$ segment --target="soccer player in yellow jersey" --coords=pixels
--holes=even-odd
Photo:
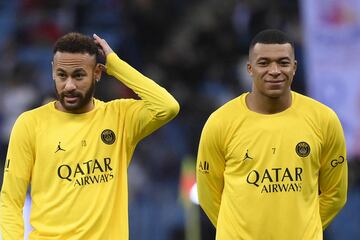
[[[65,240],[101,240],[128,239],[128,195],[127,172],[135,147],[140,140],[174,118],[180,109],[178,103],[167,91],[120,59],[113,51],[105,40],[95,35],[91,38],[78,33],[69,33],[58,40],[54,46],[53,74],[58,100],[22,114],[16,121],[10,138],[0,202],[0,225],[3,240],[18,240],[24,238],[24,231],[22,211],[27,190],[30,184],[32,204],[30,222],[33,229],[29,236],[30,240],[60,239]],[[94,98],[95,83],[101,78],[102,69],[135,91],[141,100],[127,99],[114,100],[106,103]],[[106,66],[97,63],[96,58],[100,51],[106,56]]]
[[[251,92],[245,93],[223,105],[209,117],[203,129],[199,146],[197,164],[197,182],[200,205],[216,228],[216,239],[221,240],[319,240],[323,238],[323,231],[344,205],[346,201],[347,189],[347,166],[344,136],[339,120],[334,111],[319,102],[290,90],[297,65],[294,54],[294,46],[287,36],[281,31],[269,29],[258,33],[250,44],[247,69],[253,81]]]

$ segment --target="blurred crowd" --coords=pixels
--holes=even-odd
[[[251,81],[246,71],[246,65],[249,41],[257,32],[266,28],[278,28],[287,32],[295,42],[297,59],[299,67],[292,88],[301,93],[306,93],[303,64],[302,43],[302,32],[299,11],[298,1],[282,0],[267,1],[255,0],[228,0],[224,1],[210,0],[109,0],[13,0],[0,2],[0,63],[0,148],[1,166],[4,165],[7,144],[12,125],[21,112],[38,106],[55,97],[51,71],[52,47],[56,39],[66,33],[75,31],[90,35],[94,32],[106,39],[119,56],[140,71],[165,87],[180,102],[181,110],[177,118],[143,141],[136,150],[129,172],[129,183],[130,225],[131,239],[145,239],[168,240],[184,239],[184,211],[178,194],[181,163],[186,158],[196,159],[197,147],[202,127],[210,113],[227,101],[250,89]],[[104,76],[96,88],[96,97],[106,101],[111,99],[136,97],[133,92],[112,78]],[[214,230],[209,228],[208,235]]]

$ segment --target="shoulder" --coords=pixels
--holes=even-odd
[[[315,118],[316,118],[322,122],[336,119],[337,121],[338,117],[334,110],[330,108],[330,107],[319,101],[307,96],[294,92],[294,96],[296,100],[296,106],[297,110],[301,115],[310,117]]]
[[[111,100],[106,102],[105,102],[98,100],[96,100],[98,105],[100,108],[104,108],[108,110],[115,109],[127,108],[131,106],[132,105],[136,104],[140,102],[139,100],[124,98],[120,99]]]
[[[319,101],[307,96],[301,94],[296,92],[293,92],[297,102],[297,107],[302,108],[307,108],[307,110],[312,110],[325,112],[330,113],[334,112],[330,107]]]
[[[206,122],[205,127],[215,129],[219,129],[217,130],[222,131],[227,128],[234,124],[234,122],[238,122],[246,116],[248,110],[246,108],[244,104],[245,104],[245,98],[246,94],[243,94],[229,101],[220,107],[212,113],[209,117]]]
[[[244,105],[246,93],[241,95],[229,101],[223,105],[213,112],[210,116],[211,119],[221,119],[225,120],[225,119],[237,117],[237,118],[242,115],[246,112]]]
[[[16,120],[13,126],[13,131],[17,130],[24,133],[27,132],[32,132],[36,131],[37,127],[41,121],[45,121],[48,119],[51,112],[51,104],[55,104],[52,102],[47,104],[46,104],[24,112],[19,115]]]
[[[26,111],[19,115],[18,119],[21,120],[33,120],[37,118],[49,116],[47,115],[50,114],[51,110],[51,108],[54,104],[54,101],[48,103],[30,110]]]

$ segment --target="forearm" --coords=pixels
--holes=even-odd
[[[4,181],[0,197],[0,210],[1,214],[0,221],[0,227],[3,240],[17,240],[24,239],[24,231],[23,212],[23,208],[26,195],[27,185],[26,181],[21,179],[10,176],[5,176]]]
[[[346,202],[347,198],[347,187],[348,183],[347,176],[347,163],[348,162],[344,161],[341,166],[337,166],[331,171],[320,171],[320,190],[321,192],[319,197],[320,211],[321,218],[323,227],[324,230],[344,206]]]
[[[201,207],[204,211],[215,228],[216,228],[217,224],[217,221],[220,208],[221,196],[210,192],[208,189],[207,191],[205,186],[199,186],[199,182],[198,185],[198,192],[199,202]]]
[[[346,203],[348,183],[348,169],[346,155],[346,149],[345,140],[341,124],[334,111],[330,111],[328,118],[324,125],[325,126],[323,135],[325,141],[323,145],[323,155],[320,161],[321,165],[319,173],[319,181],[320,197],[319,195],[320,212],[323,228],[324,230],[339,212]]]
[[[107,56],[107,61],[106,65],[108,74],[113,76],[135,92],[144,102],[147,109],[149,109],[153,114],[154,118],[161,120],[168,121],[175,117],[179,111],[179,105],[175,99],[163,88],[157,84],[153,81],[142,74],[125,62],[120,59],[115,53],[112,53]]]
[[[320,195],[320,212],[323,228],[324,229],[327,227],[344,206],[346,202],[346,195],[343,195],[337,194],[333,196],[328,196]]]
[[[222,133],[218,119],[213,117],[213,114],[207,121],[203,129],[200,140],[197,161],[197,181],[199,202],[202,208],[214,226],[216,227],[219,213],[224,185],[225,157],[224,159],[223,142]]]

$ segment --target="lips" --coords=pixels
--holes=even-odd
[[[64,100],[65,101],[69,103],[73,103],[77,102],[80,97],[78,94],[63,94],[62,97]]]
[[[270,83],[275,83],[273,84],[285,82],[285,80],[265,80],[265,82]]]
[[[265,84],[267,87],[268,88],[273,90],[277,90],[282,89],[285,87],[286,83],[286,81],[284,80],[265,80]]]
[[[73,96],[69,97],[71,96],[65,96],[64,98],[66,102],[72,103],[77,101],[79,97]]]

